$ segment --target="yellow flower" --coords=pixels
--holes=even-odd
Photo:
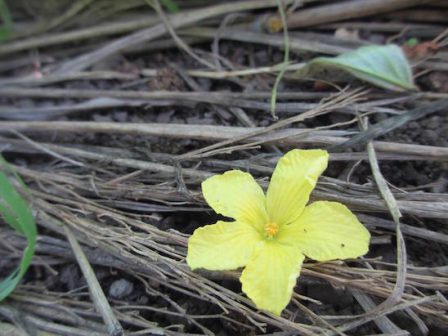
[[[289,302],[305,256],[318,261],[326,261],[336,259],[354,258],[364,255],[368,250],[370,235],[368,231],[347,207],[337,202],[318,201],[306,206],[311,192],[314,188],[321,173],[327,168],[328,154],[325,150],[296,150],[289,151],[280,159],[275,169],[266,195],[250,174],[237,170],[228,171],[221,175],[216,175],[202,182],[203,195],[210,206],[219,214],[236,220],[232,222],[219,221],[215,224],[198,228],[189,239],[187,261],[191,269],[203,268],[210,270],[230,270],[245,266],[240,278],[243,292],[253,301],[258,308],[279,315]]]

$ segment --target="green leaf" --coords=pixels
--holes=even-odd
[[[179,7],[178,6],[174,1],[170,0],[161,0],[162,5],[170,12],[173,13],[175,13],[179,11]]]
[[[27,202],[20,195],[11,182],[9,176],[13,177],[23,186],[25,185],[18,175],[14,173],[0,154],[0,215],[7,224],[26,237],[28,244],[24,251],[20,264],[12,273],[0,282],[0,301],[6,298],[15,288],[23,277],[29,266],[34,255],[37,235],[36,225],[30,208]]]
[[[370,46],[362,47],[356,50],[342,54],[336,57],[321,57],[311,60],[302,71],[301,75],[308,74],[322,68],[334,68],[345,71],[356,77],[379,87],[395,91],[402,91],[415,89],[413,81],[411,67],[400,47],[393,45],[387,45],[385,46]]]
[[[9,37],[12,30],[12,24],[13,24],[10,12],[8,7],[5,1],[4,0],[0,0],[0,19],[2,20],[3,24],[0,28],[0,42],[6,41]]]
[[[407,46],[413,47],[419,44],[420,43],[419,39],[415,38],[411,38],[407,40],[407,41],[403,44]]]

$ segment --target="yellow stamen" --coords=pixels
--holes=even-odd
[[[276,236],[279,230],[279,226],[276,223],[272,222],[268,222],[264,227],[264,231],[267,238],[270,239]]]

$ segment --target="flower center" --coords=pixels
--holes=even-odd
[[[277,234],[279,230],[279,226],[276,223],[272,222],[268,222],[264,227],[264,231],[266,238],[270,239],[274,238]]]

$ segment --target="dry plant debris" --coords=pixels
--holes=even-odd
[[[11,21],[0,45],[0,152],[30,188],[23,196],[28,200],[38,227],[36,254],[21,284],[0,306],[0,333],[66,335],[377,335],[444,335],[448,325],[448,193],[448,129],[446,85],[441,85],[448,69],[448,7],[441,1],[387,0],[356,0],[328,2],[309,0],[178,1],[110,0],[84,1],[43,1],[39,9],[28,0],[8,3]],[[290,303],[279,317],[259,310],[242,292],[238,279],[242,271],[191,271],[186,262],[188,239],[196,228],[220,220],[203,199],[199,184],[211,176],[235,169],[250,172],[264,189],[280,156],[292,149],[325,149],[330,153],[329,166],[311,194],[311,201],[333,201],[345,204],[369,230],[371,237],[370,251],[363,259],[317,262],[306,259]],[[316,57],[335,57],[371,44],[403,46],[411,65],[415,90],[391,92],[350,77],[340,77],[324,70],[319,77],[297,77],[296,72]],[[28,241],[0,219],[0,274],[6,275],[17,266]],[[275,116],[271,115],[273,87],[275,86]]]

